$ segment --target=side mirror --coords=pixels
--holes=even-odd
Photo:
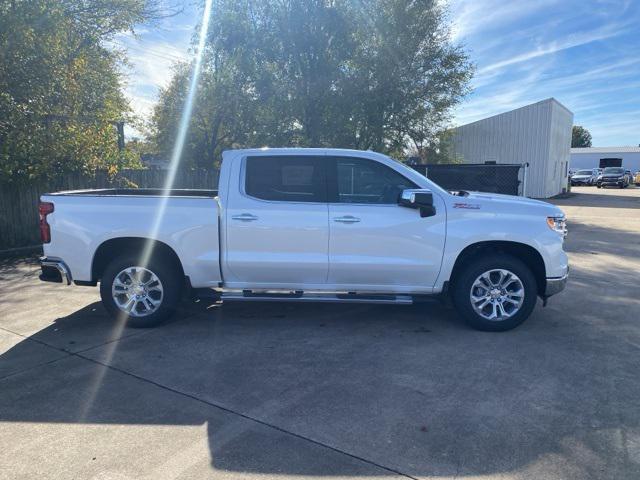
[[[433,196],[431,191],[426,189],[406,189],[402,191],[399,200],[399,205],[409,208],[419,209],[421,218],[434,216],[436,212],[433,202]]]

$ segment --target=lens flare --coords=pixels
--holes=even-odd
[[[187,95],[170,161],[169,167],[156,213],[147,237],[147,241],[136,266],[146,267],[151,259],[155,243],[163,221],[167,205],[180,163],[192,112],[200,74],[212,7],[212,0],[206,0],[198,40],[197,49]],[[96,372],[87,391],[87,396],[79,413],[79,421],[86,421],[104,380],[106,373],[116,351],[119,339],[126,324],[125,313],[120,313],[116,321],[115,325],[108,338],[116,340],[108,344],[96,367]]]
[[[169,167],[165,181],[159,206],[151,229],[148,236],[148,240],[140,259],[139,265],[143,267],[147,266],[153,252],[154,244],[153,240],[156,239],[164,218],[166,208],[175,179],[180,162],[190,122],[201,69],[204,50],[207,36],[212,5],[212,0],[207,0],[205,4],[202,23],[200,29],[197,51],[187,97],[184,105],[177,135],[170,161]]]

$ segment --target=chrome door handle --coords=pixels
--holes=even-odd
[[[360,222],[360,218],[359,218],[349,215],[341,217],[335,217],[334,220],[336,222],[349,224],[354,223]]]
[[[248,213],[244,213],[239,215],[235,215],[231,217],[233,220],[237,220],[246,222],[249,221],[253,221],[258,220],[258,217],[254,215]]]

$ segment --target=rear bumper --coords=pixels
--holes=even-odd
[[[565,289],[569,274],[568,271],[564,276],[560,277],[552,278],[546,278],[546,285],[544,297],[547,298],[556,294],[560,292]]]
[[[73,280],[71,273],[67,265],[60,259],[51,257],[40,257],[41,272],[39,279],[42,281],[58,283],[62,283],[70,286]]]

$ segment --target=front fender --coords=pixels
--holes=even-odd
[[[450,280],[454,265],[458,257],[465,248],[477,243],[494,241],[519,243],[533,248],[541,255],[545,268],[545,276],[548,278],[564,276],[568,269],[568,260],[563,248],[563,238],[546,225],[546,216],[484,212],[475,211],[458,213],[449,216],[442,269],[435,285],[436,291],[442,290],[445,282]]]

